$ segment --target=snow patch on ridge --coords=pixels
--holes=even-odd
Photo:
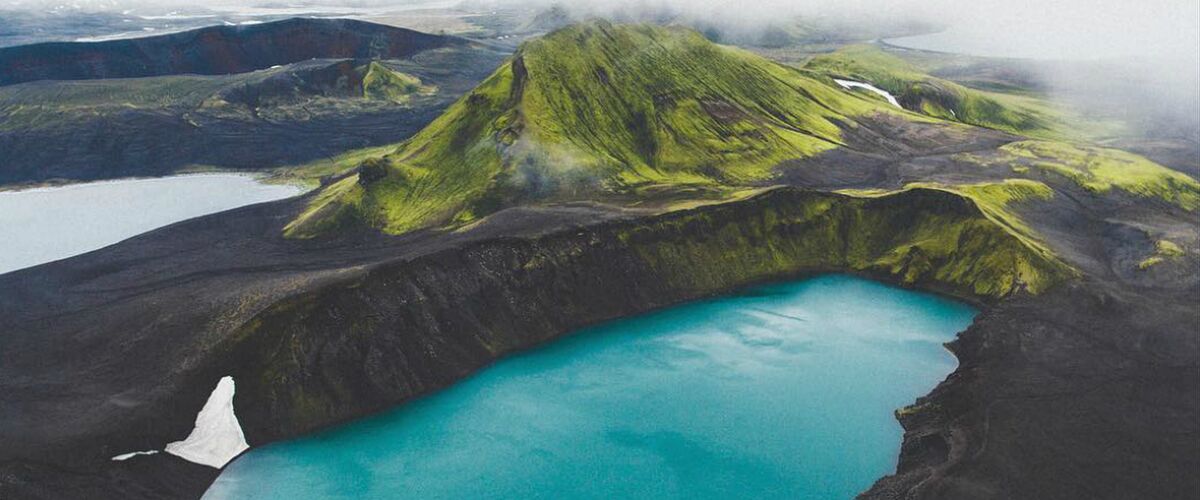
[[[156,454],[160,451],[156,450],[150,450],[146,451],[138,451],[119,455],[112,457],[111,461],[123,461],[134,457],[138,455],[151,455]]]
[[[893,95],[886,91],[867,83],[847,80],[835,79],[834,81],[845,89],[862,88],[877,94],[883,97],[891,104],[899,108],[904,109]]]
[[[226,376],[220,380],[196,418],[194,429],[185,440],[171,443],[166,446],[165,451],[189,461],[217,468],[221,468],[238,455],[249,447],[234,411],[233,402],[235,391],[235,384],[232,377]]]

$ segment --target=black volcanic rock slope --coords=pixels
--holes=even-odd
[[[0,497],[154,498],[162,494],[157,477],[174,467],[160,455],[113,463],[110,457],[133,450],[156,449],[187,434],[216,377],[231,375],[238,381],[237,412],[251,444],[260,445],[383,409],[453,383],[504,354],[540,343],[584,325],[721,292],[756,281],[842,267],[831,248],[845,248],[834,226],[858,224],[859,207],[899,224],[950,217],[976,217],[974,209],[952,194],[918,190],[895,198],[856,201],[840,195],[784,190],[739,203],[658,217],[585,205],[507,210],[469,231],[453,233],[420,232],[392,238],[371,232],[327,240],[288,240],[279,232],[299,203],[290,201],[256,206],[181,223],[81,257],[0,276],[0,464]],[[805,213],[827,203],[851,203],[810,221]],[[931,279],[926,285],[970,296],[968,289]],[[343,335],[348,317],[362,318],[354,328],[363,335]],[[676,246],[701,250],[685,260],[676,253]],[[181,472],[212,480],[215,469]],[[724,268],[725,274],[694,273],[695,268]],[[805,242],[823,242],[816,252]]]
[[[370,231],[317,240],[285,240],[279,231],[305,200],[275,202],[184,222],[90,254],[0,276],[0,492],[3,498],[195,498],[219,471],[186,465],[163,453],[113,463],[108,457],[134,450],[153,449],[186,435],[216,379],[231,374],[238,382],[237,413],[253,447],[391,407],[459,380],[502,355],[545,342],[580,326],[735,289],[756,282],[848,268],[837,248],[864,248],[856,234],[904,245],[905,230],[926,221],[979,217],[972,205],[943,191],[915,190],[885,198],[852,200],[840,195],[783,188],[743,201],[660,215],[583,204],[503,210],[469,230],[386,236]],[[898,473],[878,483],[868,498],[1188,498],[1200,488],[1190,471],[1200,464],[1197,440],[1200,410],[1194,285],[1185,291],[1141,288],[1088,276],[1035,297],[1018,292],[1001,300],[975,296],[969,289],[931,276],[911,284],[984,304],[982,317],[952,345],[962,364],[935,392],[897,413],[907,431]],[[912,268],[863,270],[870,276],[900,284]],[[895,233],[854,229],[873,220]],[[988,259],[957,255],[968,266]]]
[[[165,35],[98,42],[58,42],[27,45],[0,49],[0,86],[39,80],[79,80],[189,74],[211,75],[240,73],[317,58],[393,59],[405,57],[424,50],[469,43],[463,39],[427,34],[406,29],[353,20],[296,18],[287,20],[253,25],[218,26]]]

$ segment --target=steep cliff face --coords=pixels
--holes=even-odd
[[[726,291],[757,282],[819,272],[856,272],[980,301],[989,301],[1030,290],[1042,290],[1070,276],[1068,268],[1035,252],[991,221],[969,200],[945,191],[917,189],[877,198],[862,198],[781,188],[748,200],[625,222],[613,222],[532,239],[489,240],[377,268],[352,281],[312,291],[274,305],[232,333],[211,359],[229,366],[239,381],[238,409],[250,440],[257,443],[288,437],[401,402],[457,381],[502,355],[546,341],[581,326]]]

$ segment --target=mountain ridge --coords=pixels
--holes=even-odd
[[[362,222],[394,234],[444,221],[470,222],[497,209],[522,201],[572,198],[584,194],[636,193],[652,186],[750,186],[773,177],[773,168],[786,160],[806,157],[841,146],[841,127],[853,125],[853,116],[868,113],[893,113],[916,120],[925,119],[837,89],[818,79],[741,50],[713,44],[691,29],[617,24],[595,20],[566,27],[523,45],[510,60],[434,122],[386,156],[363,164],[362,175],[349,177],[330,187],[289,229],[289,235],[307,238],[346,222]]]
[[[40,80],[84,80],[108,78],[129,78],[183,74],[217,75],[242,73],[317,58],[391,59],[405,57],[427,49],[470,44],[466,39],[423,33],[407,29],[348,19],[291,18],[286,20],[250,25],[216,26],[162,35],[97,42],[48,42],[0,49],[0,82],[0,86]]]

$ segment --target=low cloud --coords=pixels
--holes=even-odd
[[[267,1],[247,4],[244,0],[214,0],[200,4],[185,0],[0,0],[0,8],[44,12],[66,9],[113,12],[205,8],[220,10],[288,5],[290,10],[369,9],[402,9],[463,6],[473,8],[514,7],[544,8],[559,4],[579,16],[600,16],[621,19],[685,18],[698,25],[708,23],[731,32],[755,35],[799,17],[822,22],[837,29],[884,27],[944,26],[957,51],[1043,60],[1041,78],[1055,93],[1081,103],[1116,108],[1156,110],[1180,116],[1200,109],[1200,1],[1192,0],[797,0],[590,0],[306,0],[283,2]]]

